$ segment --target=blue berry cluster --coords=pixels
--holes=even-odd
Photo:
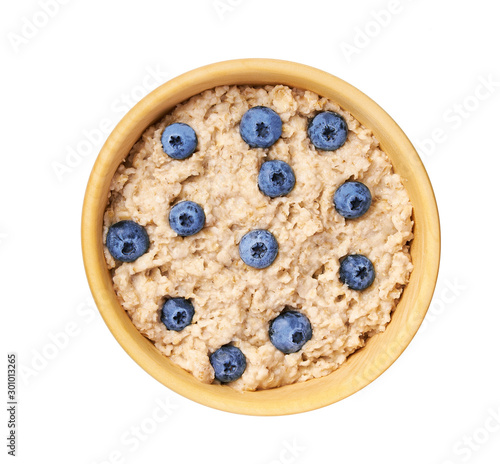
[[[311,338],[313,331],[309,319],[299,311],[286,309],[269,324],[269,339],[276,348],[285,354],[298,353]],[[278,114],[270,108],[262,106],[250,108],[244,115],[240,123],[240,136],[251,148],[270,148],[282,135],[282,121]],[[112,225],[107,233],[106,246],[114,259],[124,262],[133,262],[149,250],[149,237],[144,227],[129,219]],[[329,151],[337,150],[345,144],[348,134],[348,127],[342,115],[329,111],[319,112],[310,122],[307,131],[311,142],[318,150]],[[255,229],[245,234],[240,241],[239,248],[240,257],[245,264],[256,269],[263,269],[271,265],[278,255],[279,245],[273,234],[269,230]],[[263,163],[258,174],[258,187],[263,194],[273,198],[288,195],[295,186],[295,174],[290,165],[283,161],[271,160]],[[336,190],[333,199],[335,210],[347,220],[360,218],[370,208],[372,197],[368,187],[360,182],[347,181]],[[164,153],[176,160],[188,159],[196,150],[198,141],[195,131],[185,123],[175,123],[166,127],[161,137]],[[216,377],[222,384],[239,379],[246,368],[246,358],[239,348],[227,343],[208,356]],[[353,254],[340,259],[339,280],[353,290],[361,291],[369,287],[374,281],[375,273],[373,265],[367,257],[359,254]],[[173,206],[169,213],[169,224],[173,231],[181,237],[192,236],[201,231],[205,224],[205,213],[200,205],[192,201],[182,201]],[[195,311],[192,301],[177,297],[166,299],[161,309],[160,319],[167,330],[181,331],[192,323]]]

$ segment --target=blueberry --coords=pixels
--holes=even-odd
[[[210,355],[209,359],[215,373],[215,379],[223,383],[231,382],[241,377],[246,368],[246,358],[240,349],[232,345],[227,344],[221,347]]]
[[[263,162],[258,177],[258,184],[261,191],[266,195],[272,198],[288,194],[293,188],[295,184],[295,176],[293,170],[286,162],[277,160]]]
[[[191,323],[194,313],[194,309],[193,305],[189,300],[182,298],[168,298],[163,305],[161,312],[161,320],[165,325],[168,330],[180,331],[186,327]]]
[[[113,258],[119,261],[126,262],[133,262],[145,253],[149,248],[150,243],[148,235],[144,227],[131,220],[124,220],[110,226],[106,239],[106,245]]]
[[[273,145],[281,135],[282,131],[282,122],[278,114],[270,108],[262,106],[250,108],[243,116],[240,123],[240,134],[243,139],[250,147],[257,148],[267,148]]]
[[[341,262],[339,274],[341,282],[348,285],[348,287],[354,290],[363,290],[369,287],[373,283],[375,276],[374,268],[372,263],[366,256],[356,254],[346,256]]]
[[[267,230],[257,229],[249,232],[242,237],[239,246],[239,253],[242,260],[249,266],[259,269],[265,268],[271,265],[274,261],[278,253],[278,244],[273,234]]]
[[[304,345],[312,336],[312,328],[310,322],[306,316],[297,311],[290,310],[283,312],[270,323],[269,334],[272,344],[279,350],[286,354],[294,353],[300,350]]]
[[[348,129],[347,124],[342,116],[334,112],[329,111],[325,111],[318,114],[313,118],[308,127],[308,135],[315,147],[321,150],[331,151],[336,150],[342,146],[343,146],[347,138]]]
[[[198,233],[203,227],[205,223],[205,215],[201,206],[194,202],[190,201],[183,201],[173,206],[169,214],[169,222],[172,229],[180,236],[189,236]]]
[[[185,159],[192,155],[197,146],[198,140],[195,132],[189,125],[182,123],[174,123],[166,127],[161,137],[161,140],[164,152],[169,156],[174,159],[180,160]]]
[[[335,208],[339,214],[348,219],[358,218],[367,212],[371,204],[372,198],[370,191],[362,182],[348,181],[341,185],[336,191],[333,198]]]

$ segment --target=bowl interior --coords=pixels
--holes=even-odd
[[[181,395],[208,406],[231,412],[258,415],[274,415],[304,412],[336,402],[359,390],[375,379],[393,363],[411,341],[424,317],[431,300],[438,272],[440,249],[440,236],[438,212],[430,181],[417,153],[398,125],[375,103],[360,91],[338,78],[315,68],[279,60],[247,59],[212,64],[186,73],[164,84],[140,101],[120,122],[109,137],[96,160],[86,191],[82,219],[82,244],[85,267],[92,293],[105,322],[119,343],[138,364],[159,381]],[[414,207],[414,238],[411,248],[414,270],[386,331],[369,339],[365,347],[355,353],[337,370],[325,377],[269,390],[240,393],[226,386],[203,384],[161,354],[152,343],[140,334],[117,301],[104,258],[102,238],[103,213],[107,204],[109,187],[114,172],[147,127],[165,114],[177,104],[205,90],[218,85],[248,84],[252,85],[281,84],[310,90],[336,102],[372,131],[391,160],[395,171],[400,174]]]

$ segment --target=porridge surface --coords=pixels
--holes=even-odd
[[[206,91],[181,104],[159,122],[148,128],[114,175],[104,219],[103,240],[112,224],[129,218],[146,228],[151,243],[148,252],[132,263],[116,262],[105,247],[106,259],[119,300],[135,325],[163,353],[202,382],[212,383],[215,375],[208,356],[223,345],[230,343],[240,348],[246,357],[247,367],[241,378],[228,385],[238,390],[265,389],[328,375],[343,363],[348,355],[364,345],[366,338],[385,329],[412,269],[408,243],[412,238],[412,207],[402,182],[371,132],[336,104],[311,92],[278,85],[261,88],[246,86],[225,86]],[[241,139],[238,124],[247,109],[260,105],[270,107],[279,114],[283,123],[282,137],[269,149],[252,149]],[[313,331],[312,337],[299,352],[285,355],[271,344],[268,333],[270,321],[286,308],[298,310],[309,318]],[[335,111],[345,117],[349,130],[345,145],[333,152],[316,150],[307,136],[307,123],[314,115],[323,110]],[[243,235],[253,229],[267,229],[273,233],[279,244],[279,254],[271,266],[260,270],[249,267],[239,258],[238,245]],[[345,219],[335,211],[332,199],[337,188],[347,180],[361,181],[370,189],[373,199],[369,211],[359,219]],[[286,197],[269,198],[259,191],[257,178],[261,164],[267,160],[283,160],[294,169],[296,185]],[[186,160],[173,160],[164,153],[160,138],[165,127],[174,122],[188,123],[197,133],[198,147],[194,154]],[[374,283],[364,291],[351,290],[339,280],[339,258],[356,253],[363,254],[373,262],[376,274]],[[169,227],[168,214],[172,206],[182,200],[191,200],[202,206],[206,216],[205,227],[196,235],[181,238]],[[160,310],[167,296],[190,298],[195,308],[192,324],[179,332],[169,331],[160,320]]]

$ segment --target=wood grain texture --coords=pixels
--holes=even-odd
[[[440,231],[438,211],[432,187],[424,167],[416,151],[404,133],[384,110],[363,93],[337,77],[311,67],[287,61],[264,59],[241,59],[217,63],[193,70],[169,81],[150,93],[126,114],[107,139],[94,165],[85,194],[82,217],[82,249],[87,278],[98,308],[106,324],[119,343],[139,365],[160,382],[177,393],[205,405],[230,412],[254,415],[281,415],[308,411],[334,403],[358,391],[382,374],[401,354],[414,336],[423,320],[431,300],[437,278],[440,255]],[[103,216],[111,180],[115,171],[146,128],[164,115],[177,104],[205,90],[220,85],[234,85],[239,84],[259,85],[268,84],[281,84],[313,91],[336,102],[372,131],[391,160],[396,172],[400,174],[414,208],[414,238],[411,248],[414,269],[408,284],[385,332],[368,339],[366,346],[355,353],[337,370],[325,377],[269,390],[240,393],[226,386],[202,384],[159,352],[148,339],[141,335],[132,323],[116,298],[104,258],[102,238]]]

